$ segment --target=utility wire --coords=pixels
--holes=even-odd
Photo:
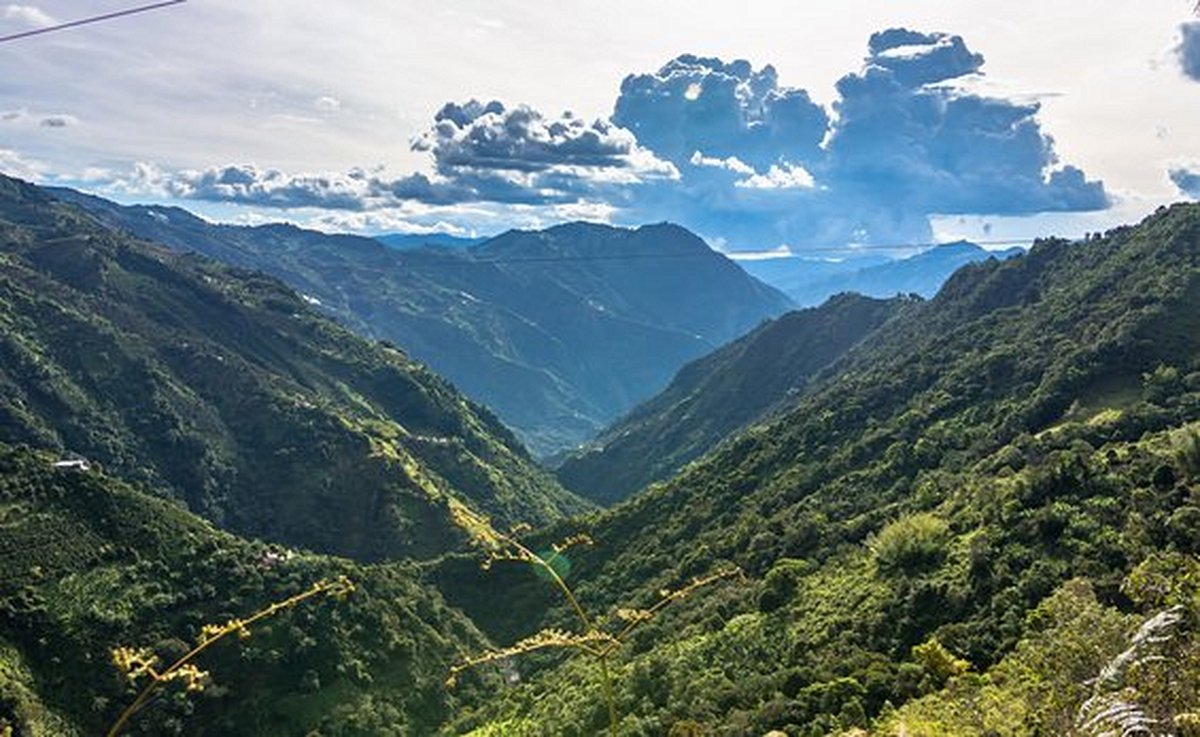
[[[736,259],[740,252],[703,251],[692,251],[684,253],[651,252],[616,254],[542,256],[503,258],[471,258],[471,248],[465,251],[466,258],[454,261],[455,266],[462,263],[479,264],[545,263],[577,261],[621,261],[630,260],[707,258],[714,254],[722,255],[735,261],[804,259],[810,254],[833,253],[850,256],[861,251],[887,251],[928,249],[951,244],[946,242],[930,243],[874,244],[855,246],[833,246],[804,248],[786,255],[756,259]],[[1006,239],[1002,240],[969,241],[973,246],[1002,245],[1019,246],[1032,244],[1035,239]],[[758,254],[763,252],[741,252]]]
[[[164,0],[162,1],[71,21],[3,36],[0,36],[0,43],[8,42],[85,25],[109,20],[185,3],[188,0]]]

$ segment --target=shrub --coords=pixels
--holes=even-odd
[[[950,536],[949,525],[942,519],[933,513],[922,513],[901,518],[885,526],[869,543],[879,571],[890,575],[916,572],[937,566],[944,559]]]

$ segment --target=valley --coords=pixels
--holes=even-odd
[[[961,735],[1058,723],[1082,707],[1088,684],[1045,658],[1046,630],[1088,653],[1070,672],[1100,671],[1140,617],[1192,601],[1200,408],[1200,209],[1182,205],[1089,242],[1041,241],[1028,254],[965,266],[931,299],[840,296],[817,308],[788,313],[682,369],[669,386],[557,470],[566,487],[612,508],[598,512],[539,468],[499,422],[389,344],[355,338],[278,281],[134,238],[33,186],[3,181],[5,394],[2,452],[5,583],[0,704],[36,734],[83,734],[111,718],[123,692],[105,671],[104,648],[179,637],[332,576],[355,582],[346,599],[298,607],[244,645],[231,645],[204,662],[211,688],[196,696],[179,690],[134,723],[135,733],[151,733],[183,718],[191,734],[289,734],[295,724],[332,733],[538,734],[543,723],[570,735],[603,732],[607,720],[594,663],[546,654],[467,670],[449,692],[441,682],[466,652],[508,646],[545,628],[572,628],[563,600],[524,563],[486,565],[493,533],[527,521],[530,551],[585,534],[587,543],[554,552],[574,596],[603,622],[721,570],[740,570],[745,577],[699,589],[641,623],[611,666],[620,733],[652,734],[696,724],[723,725],[720,733],[828,734],[870,725],[880,734],[903,734],[914,724]],[[985,694],[1010,706],[962,720],[961,702]],[[1147,708],[1175,710],[1184,702],[1146,682]],[[242,689],[230,656],[253,664],[254,688]],[[1177,659],[1200,657],[1189,630],[1180,630]],[[99,467],[64,471],[51,462],[75,456]],[[323,697],[292,707],[297,694],[316,687]],[[1044,685],[1072,679],[1048,701]],[[386,632],[397,645],[371,646]]]
[[[1200,737],[1200,159],[1191,132],[1200,128],[1200,6],[1174,0],[1072,4],[1031,0],[691,3],[677,1],[356,3],[22,0],[0,5],[0,737]]]

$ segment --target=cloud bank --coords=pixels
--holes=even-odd
[[[1089,180],[1078,168],[1059,165],[1051,140],[1036,120],[1039,107],[966,92],[957,82],[980,73],[985,61],[958,36],[893,29],[872,35],[862,70],[845,76],[837,84],[838,97],[829,116],[803,90],[781,87],[771,66],[755,72],[748,63],[683,56],[654,73],[627,77],[612,120],[637,133],[638,140],[658,155],[681,165],[682,185],[643,200],[642,216],[652,217],[657,209],[704,231],[743,244],[882,242],[930,238],[930,214],[1008,214],[1104,209],[1110,203],[1102,183]],[[804,177],[787,176],[802,169]]]
[[[953,86],[953,80],[980,71],[984,57],[970,52],[960,37],[895,29],[872,36],[864,70],[846,76],[836,84],[841,100],[834,105],[838,115],[827,149],[828,156],[821,171],[831,188],[884,204],[898,202],[926,213],[954,214],[965,213],[1018,214],[1047,211],[1103,209],[1109,203],[1100,182],[1088,182],[1081,171],[1071,166],[1058,168],[1052,139],[1043,133],[1036,119],[1038,104],[1025,105],[966,93]]]
[[[1193,80],[1200,81],[1200,21],[1191,21],[1181,25],[1180,29],[1181,37],[1180,43],[1176,50],[1184,74]]]
[[[1183,194],[1191,198],[1200,200],[1200,167],[1188,168],[1187,166],[1170,169],[1169,173],[1170,179]]]
[[[927,240],[931,215],[1009,215],[1105,209],[1110,203],[1103,184],[1060,162],[1037,118],[1040,106],[972,93],[966,84],[982,74],[985,60],[959,36],[894,28],[871,35],[862,67],[836,83],[837,99],[829,110],[816,103],[806,90],[782,85],[773,66],[756,69],[749,61],[682,55],[653,72],[628,75],[621,85],[610,120],[586,121],[567,113],[553,118],[527,106],[509,107],[497,101],[446,104],[410,146],[429,157],[429,170],[392,178],[377,169],[333,174],[292,174],[243,164],[167,174],[149,165],[120,184],[131,191],[140,186],[175,197],[276,208],[304,208],[363,213],[416,204],[441,208],[440,216],[453,218],[453,209],[544,208],[549,213],[596,212],[626,222],[671,219],[738,247]]]
[[[357,170],[328,174],[293,174],[245,163],[170,173],[144,162],[113,184],[122,192],[143,191],[178,198],[286,209],[311,208],[358,211],[384,208],[408,201],[432,205],[484,202],[529,205],[555,205],[576,203],[591,199],[622,199],[636,185],[679,177],[677,169],[640,146],[632,134],[605,121],[586,122],[569,114],[552,120],[525,106],[509,109],[496,100],[485,104],[474,100],[463,104],[449,103],[436,115],[432,127],[412,142],[412,149],[430,154],[433,173],[418,173],[390,179],[380,171]]]

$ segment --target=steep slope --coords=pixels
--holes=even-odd
[[[417,572],[407,563],[362,567],[343,561],[245,541],[220,531],[171,502],[142,493],[96,471],[78,472],[52,469],[53,456],[0,446],[0,733],[70,737],[103,734],[138,691],[114,666],[111,651],[116,647],[149,648],[160,658],[160,670],[199,639],[204,624],[220,625],[302,592],[318,581],[348,577],[355,588],[347,597],[320,596],[251,626],[248,638],[231,637],[210,647],[194,664],[211,675],[201,692],[185,692],[183,683],[167,684],[160,697],[132,721],[126,735],[429,734],[453,710],[453,698],[441,685],[459,647],[478,647],[482,640],[468,623],[419,582]]]
[[[533,545],[584,529],[598,545],[570,551],[570,579],[583,606],[596,612],[645,609],[659,594],[727,562],[740,565],[761,583],[709,593],[644,627],[617,666],[620,705],[634,734],[650,734],[688,718],[720,734],[826,734],[888,721],[891,708],[937,690],[968,666],[978,674],[1003,661],[1021,641],[1036,641],[1051,618],[1037,609],[1055,589],[1082,609],[1099,605],[1119,621],[1130,611],[1148,618],[1191,578],[1187,564],[1200,549],[1200,205],[1178,205],[1096,241],[1039,241],[1026,256],[963,267],[930,302],[913,305],[846,354],[791,410],[723,445],[673,479],[579,525],[547,531]],[[492,723],[551,724],[585,733],[603,723],[593,672],[577,664],[549,671],[511,699],[464,720],[464,726]],[[487,629],[509,636],[546,601],[523,593],[497,617],[484,608],[490,581],[510,592],[534,592],[538,584],[516,570],[490,579],[448,562],[440,574],[443,588]],[[1072,678],[1061,708],[1078,708],[1096,668],[1126,647],[1110,626],[1090,628],[1085,618],[1071,630],[1086,661],[1066,675],[1039,670],[1037,678]],[[1042,685],[1012,700],[1030,716],[1013,734],[1060,734],[1062,711],[1044,722],[1033,698],[1055,687]],[[982,685],[964,678],[948,712],[973,708],[965,695]],[[1066,582],[1085,577],[1094,601]],[[566,624],[570,615],[554,609],[543,621]],[[960,734],[952,726],[919,734]],[[1182,596],[1197,616],[1193,593]],[[1200,683],[1200,671],[1180,674]]]
[[[610,504],[655,481],[663,480],[731,435],[802,394],[810,378],[845,353],[904,307],[906,300],[879,300],[849,294],[835,297],[821,307],[789,313],[681,369],[667,389],[606,430],[589,447],[569,457],[556,472],[563,485],[600,504]]]
[[[800,306],[818,305],[833,294],[852,292],[885,299],[899,294],[914,294],[931,298],[951,275],[964,265],[996,258],[1003,260],[1023,253],[1021,247],[992,252],[964,240],[937,246],[907,258],[877,262],[866,257],[834,264],[795,258],[752,262],[744,264],[748,272],[781,289]]]
[[[362,558],[436,553],[456,544],[447,504],[453,497],[504,520],[547,521],[583,507],[535,465],[500,423],[395,349],[369,344],[312,311],[299,296],[271,279],[186,256],[99,227],[84,212],[57,203],[40,190],[8,178],[0,183],[0,442],[23,443],[86,456],[119,475],[167,489],[199,513],[239,533]]]
[[[361,334],[392,341],[448,379],[469,396],[493,409],[539,456],[578,445],[640,401],[653,395],[683,365],[789,308],[788,298],[756,281],[682,229],[662,225],[634,230],[574,224],[539,233],[513,232],[468,249],[438,248],[390,249],[369,238],[327,235],[278,224],[253,228],[209,224],[178,208],[126,207],[63,189],[56,195],[85,207],[103,221],[182,251],[195,251],[231,264],[260,270],[286,281],[313,302]]]
[[[503,263],[507,272],[531,283],[552,285],[574,294],[603,311],[636,322],[695,335],[709,343],[721,345],[791,305],[783,295],[747,275],[737,264],[711,250],[701,239],[684,228],[666,223],[643,226],[632,230],[585,223],[572,223],[538,231],[512,231],[482,243],[474,252],[478,259]]]

